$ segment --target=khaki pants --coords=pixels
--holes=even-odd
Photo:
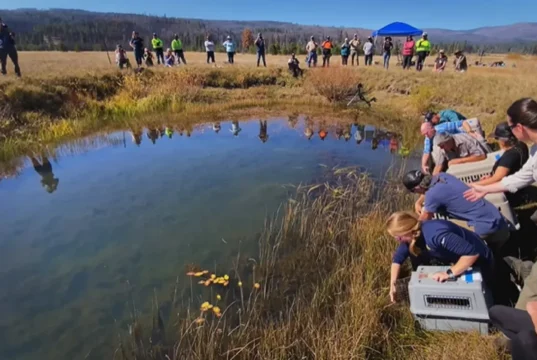
[[[521,292],[517,303],[515,308],[522,310],[527,310],[527,303],[531,301],[537,301],[537,262],[532,267],[530,275],[524,280],[524,286]]]

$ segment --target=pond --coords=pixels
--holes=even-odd
[[[229,122],[201,125],[190,131],[166,128],[131,132],[118,132],[65,145],[48,154],[40,154],[23,159],[17,176],[0,181],[0,212],[2,221],[0,229],[0,354],[6,359],[97,359],[112,353],[117,342],[118,323],[128,317],[126,281],[132,285],[132,295],[141,310],[149,306],[154,289],[166,293],[178,275],[183,275],[186,264],[198,264],[206,268],[228,267],[238,251],[255,258],[257,239],[266,218],[293,194],[294,185],[324,181],[328,171],[336,166],[355,165],[379,178],[400,159],[400,137],[371,127],[359,125],[323,126],[300,118],[263,121]]]

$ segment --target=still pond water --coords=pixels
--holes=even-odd
[[[119,132],[60,147],[52,154],[25,158],[18,176],[0,181],[0,359],[75,359],[112,357],[118,329],[114,322],[128,317],[126,280],[133,286],[133,297],[141,309],[148,309],[154,289],[166,292],[177,276],[184,274],[185,265],[193,263],[203,267],[228,269],[238,250],[255,258],[257,237],[267,216],[273,214],[292,194],[293,185],[323,181],[332,167],[356,165],[376,176],[382,176],[398,159],[398,140],[391,134],[359,125],[324,128],[328,133],[324,141],[318,127],[302,120],[273,119],[266,123],[257,121],[208,124],[182,134],[164,129],[137,133]]]

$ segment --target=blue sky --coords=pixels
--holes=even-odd
[[[184,17],[227,20],[270,20],[317,25],[355,27],[375,29],[394,21],[403,21],[415,26],[427,28],[468,29],[484,26],[503,25],[519,22],[537,22],[537,0],[457,0],[431,1],[377,0],[369,1],[347,0],[268,0],[264,1],[246,0],[178,0],[174,1],[164,0],[129,0],[125,1],[95,0],[78,3],[68,0],[18,0],[2,4],[1,8],[44,8],[78,8],[95,11],[130,13],[142,13],[152,15],[165,15],[171,17]]]

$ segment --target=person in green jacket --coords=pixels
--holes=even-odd
[[[157,59],[158,64],[164,64],[164,56],[163,41],[159,38],[158,37],[156,33],[153,33],[152,44],[153,49],[155,52]]]
[[[186,66],[187,63],[185,59],[183,50],[183,46],[182,42],[177,34],[174,34],[174,39],[171,44],[172,50],[175,54],[176,59],[178,64],[181,64],[181,59]]]
[[[416,66],[417,71],[421,71],[423,68],[424,63],[427,56],[429,56],[431,49],[431,44],[429,40],[428,39],[428,33],[424,32],[421,39],[420,40],[416,42],[416,53],[417,57]]]

